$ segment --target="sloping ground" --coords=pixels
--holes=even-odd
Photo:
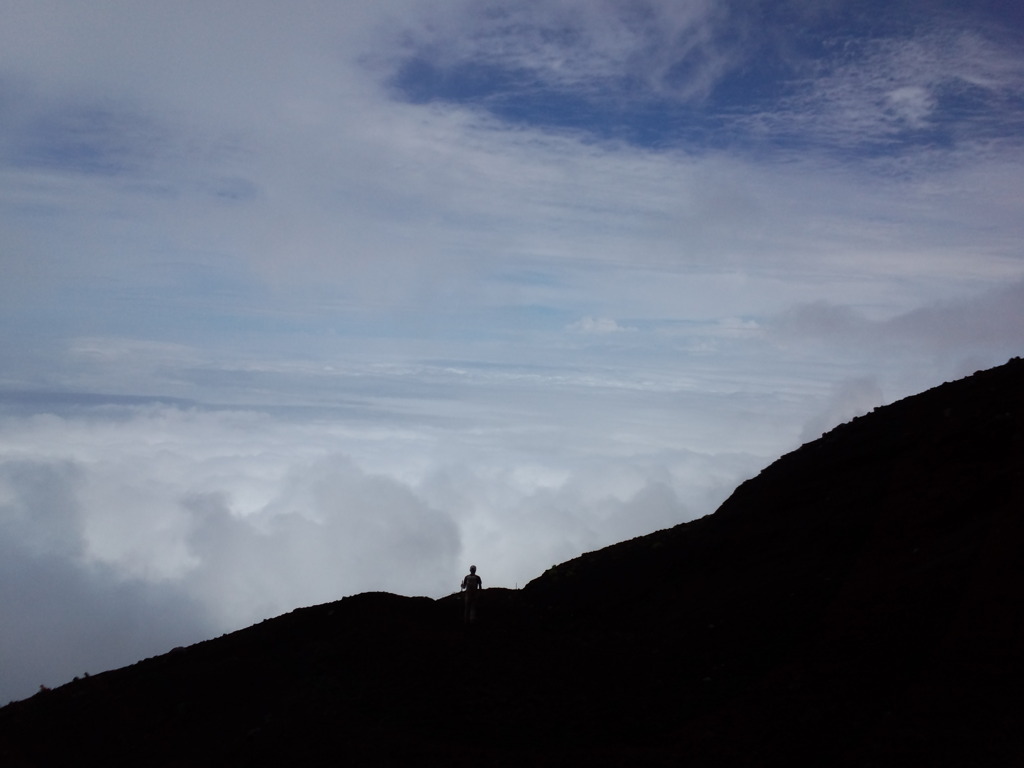
[[[784,457],[741,487],[710,517],[593,552],[553,568],[519,591],[486,590],[479,624],[466,632],[456,596],[437,601],[375,593],[301,610],[230,635],[71,684],[0,709],[0,765],[281,765],[657,765],[980,766],[1024,766],[1024,610],[1024,361],[1013,362],[875,411]]]

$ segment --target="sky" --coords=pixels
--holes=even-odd
[[[370,590],[439,597],[455,592],[472,562],[487,586],[520,587],[556,562],[711,513],[737,486],[786,453],[854,416],[1024,353],[1024,16],[1019,2],[932,0],[442,0],[181,2],[0,0],[0,703],[311,605]]]

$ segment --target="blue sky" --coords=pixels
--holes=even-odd
[[[375,588],[436,597],[454,591],[472,561],[488,585],[512,587],[579,553],[710,513],[745,478],[838,422],[1024,352],[1024,19],[1014,3],[895,2],[416,2],[78,3],[6,0],[0,10],[0,548],[0,702],[304,606]]]

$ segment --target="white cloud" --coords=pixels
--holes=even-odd
[[[801,438],[805,443],[816,439],[834,427],[866,414],[880,405],[884,405],[882,389],[874,378],[859,378],[841,381],[834,386],[832,394],[824,409],[805,425]]]
[[[138,581],[119,569],[88,562],[84,528],[97,509],[89,508],[79,495],[92,473],[88,466],[63,458],[47,456],[34,444],[11,445],[5,440],[0,466],[0,616],[0,643],[8,660],[0,674],[0,703],[30,695],[41,685],[51,686],[67,682],[76,675],[128,664],[146,656],[165,652],[174,646],[206,639],[218,625],[184,591],[161,580]]]
[[[902,86],[888,92],[885,96],[885,100],[890,109],[902,120],[912,127],[923,127],[936,105],[936,99],[925,88],[918,86]]]
[[[116,4],[88,20],[58,14],[45,24],[25,10],[29,40],[54,33],[85,63],[71,69],[16,44],[7,57],[26,73],[26,93],[57,90],[51,81],[72,78],[80,111],[102,110],[111,115],[97,140],[117,159],[144,157],[119,176],[85,176],[59,168],[8,169],[4,185],[11,205],[36,207],[41,213],[32,232],[21,215],[12,216],[10,256],[33,273],[30,295],[11,285],[3,295],[14,304],[40,297],[93,324],[79,332],[98,335],[122,317],[147,313],[150,327],[166,328],[174,315],[198,315],[196,332],[209,334],[210,314],[243,323],[344,325],[352,313],[378,317],[397,307],[427,311],[522,301],[506,288],[481,294],[478,285],[527,260],[541,262],[557,281],[571,265],[612,264],[611,284],[630,279],[637,268],[654,268],[628,311],[595,309],[602,316],[641,316],[648,297],[680,274],[696,280],[728,270],[757,279],[776,271],[816,292],[825,276],[849,286],[852,275],[886,280],[895,270],[914,271],[952,236],[959,245],[948,261],[963,269],[965,242],[989,234],[995,213],[1020,194],[1020,176],[1008,173],[1000,190],[977,189],[972,206],[945,217],[971,179],[953,171],[917,184],[860,176],[810,158],[787,164],[597,144],[526,128],[513,129],[469,106],[397,104],[371,79],[384,73],[359,65],[359,24],[368,41],[388,40],[383,19],[402,8],[328,18],[296,12],[281,20],[270,5],[246,18],[238,35],[224,35],[225,14],[180,19],[174,11],[128,12]],[[549,9],[509,7],[504,14],[463,14],[459,4],[422,27],[418,11],[405,18],[405,27],[510,56],[534,56],[549,69],[549,57],[484,45],[488,37],[468,33],[483,24],[510,45],[534,46],[514,33],[525,13],[546,50],[587,51],[585,63],[564,67],[581,73],[618,44],[627,48],[612,58],[623,68],[642,50],[674,50],[664,39],[703,35],[715,13],[702,6],[651,5],[649,15],[615,20],[571,3]],[[890,44],[836,74],[813,99],[861,115],[863,103],[897,102],[905,114],[928,88],[908,74],[892,85],[887,73],[909,56],[915,73],[931,72],[940,45],[928,38],[908,52]],[[957,44],[960,64],[944,64],[942,80],[970,77],[1005,95],[1014,91],[1014,69],[995,65],[1008,57],[974,38]],[[17,97],[16,109],[50,121],[63,113],[51,97]],[[87,56],[97,41],[124,36],[137,41]],[[124,285],[148,295],[131,313],[124,313]],[[143,93],[113,74],[128,68],[149,84]],[[541,33],[559,28],[558,18],[585,31],[578,37]],[[973,252],[970,271],[1007,256]],[[574,300],[570,285],[546,294],[549,304]],[[635,42],[616,43],[612,23],[640,35]],[[776,294],[750,290],[737,303],[771,300]],[[800,118],[824,114],[801,101]],[[878,294],[877,285],[864,281],[864,295]],[[1008,167],[1003,153],[986,167]],[[200,35],[188,35],[191,24],[206,25]],[[147,131],[125,131],[124,125],[148,125]],[[134,46],[153,54],[139,62]],[[170,66],[180,56],[185,72]],[[175,87],[152,86],[173,78]]]
[[[202,604],[189,598],[176,584],[130,580],[108,568],[80,564],[61,555],[27,552],[7,530],[0,541],[0,614],[6,618],[0,625],[0,644],[7,660],[0,675],[0,704],[32,695],[42,685],[53,687],[70,681],[74,677],[131,664],[141,659],[210,638],[222,627],[205,614]]]
[[[985,353],[995,355],[998,363],[1014,355],[1024,337],[1024,280],[1018,280],[971,296],[936,301],[905,313],[882,319],[871,319],[852,307],[825,302],[795,306],[782,313],[769,324],[772,333],[783,344],[812,339],[825,344],[846,347],[856,352],[870,350],[877,354],[893,353],[902,356],[910,350],[922,355],[942,356],[960,353]]]
[[[454,591],[469,559],[477,563],[490,586],[521,586],[556,561],[712,511],[739,479],[757,470],[764,460],[753,454],[717,457],[652,443],[642,432],[615,434],[597,425],[592,437],[565,432],[578,416],[563,411],[561,421],[525,421],[521,396],[507,407],[517,424],[488,428],[483,424],[401,427],[384,420],[315,419],[298,421],[249,411],[221,411],[166,405],[98,405],[90,399],[68,406],[67,415],[5,416],[0,444],[0,525],[10,568],[25,571],[6,585],[1,609],[13,616],[32,603],[24,622],[5,622],[5,645],[25,651],[44,626],[61,626],[62,640],[43,643],[24,673],[0,677],[0,697],[28,696],[37,685],[64,682],[58,677],[130,662],[132,654],[152,654],[307,605],[373,589],[437,597]],[[109,619],[110,638],[82,612],[87,605]],[[45,653],[63,654],[72,637],[79,640],[63,665],[46,665]],[[150,610],[171,611],[156,621]],[[125,598],[118,610],[103,604]]]
[[[622,333],[630,329],[620,325],[617,321],[611,318],[597,318],[590,316],[586,316],[566,327],[568,331],[576,333],[602,335]]]

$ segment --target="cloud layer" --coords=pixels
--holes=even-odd
[[[478,427],[464,434],[446,430],[284,419],[248,411],[207,410],[162,404],[124,406],[89,403],[61,415],[6,417],[0,464],[0,524],[4,546],[3,615],[3,645],[19,662],[3,677],[4,690],[13,696],[158,653],[306,605],[374,589],[436,597],[455,591],[466,559],[478,560],[489,585],[514,587],[574,554],[672,524],[716,505],[754,461],[740,456],[726,462],[682,452],[629,456],[621,441],[586,452],[568,444],[546,454],[541,444],[556,446],[564,437],[539,435],[537,426],[523,427],[518,439],[539,448],[513,450],[506,439]]]

